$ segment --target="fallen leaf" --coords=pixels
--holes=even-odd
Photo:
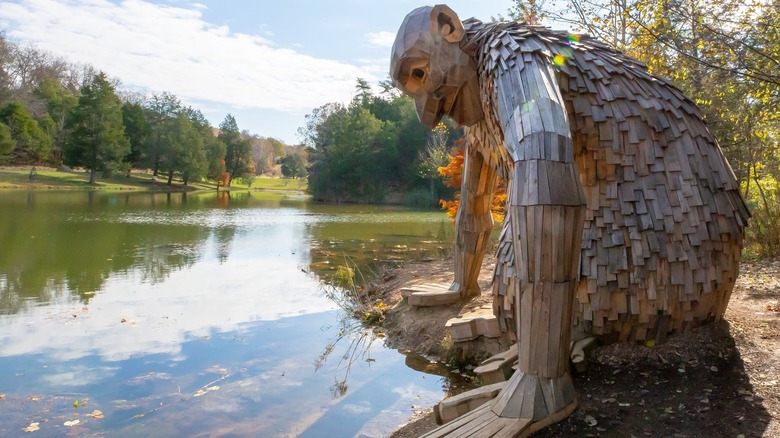
[[[62,424],[67,427],[71,427],[76,425],[80,423],[80,420],[76,419],[76,420],[67,421]]]
[[[85,414],[89,417],[91,417],[97,419],[103,419],[104,417],[103,412],[99,410],[95,410],[91,413],[89,414]]]
[[[585,420],[585,421],[587,425],[592,427],[597,425],[598,423],[595,417],[594,417],[590,415],[586,415]]]
[[[75,400],[73,404],[74,408],[78,408],[79,404],[79,401],[77,400]]]
[[[206,394],[208,392],[201,389],[200,389],[195,393],[194,392],[193,397],[199,397]]]
[[[27,427],[23,429],[21,429],[25,432],[34,432],[40,430],[39,423],[37,422],[33,422]]]

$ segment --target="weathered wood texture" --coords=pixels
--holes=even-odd
[[[573,328],[609,341],[664,339],[670,331],[682,330],[700,321],[722,317],[738,272],[740,251],[748,214],[733,173],[695,105],[671,84],[650,75],[643,64],[590,39],[519,23],[483,23],[473,18],[461,23],[456,14],[444,5],[419,8],[408,15],[393,46],[391,73],[400,88],[413,97],[422,122],[432,127],[445,113],[466,127],[466,151],[461,203],[456,220],[456,281],[448,290],[473,295],[492,222],[489,209],[498,174],[508,182],[507,213],[500,235],[493,285],[494,310],[503,328],[517,338],[517,370],[494,400],[432,432],[430,436],[522,436],[568,416],[576,405],[576,395],[567,369]]]
[[[483,23],[472,18],[464,23],[468,33],[461,44],[478,62],[485,120],[468,129],[468,137],[485,157],[485,165],[496,167],[503,176],[523,175],[510,186],[510,199],[516,199],[507,217],[520,214],[519,229],[514,229],[509,218],[502,228],[494,285],[494,304],[504,330],[514,331],[519,301],[514,291],[522,288],[522,273],[514,272],[529,262],[514,258],[545,252],[551,263],[577,265],[576,304],[573,322],[577,330],[599,336],[603,341],[663,340],[669,332],[684,330],[701,321],[723,316],[737,275],[743,231],[749,217],[734,176],[712,134],[707,129],[698,108],[673,85],[648,73],[644,65],[591,39],[517,23]],[[573,212],[564,206],[576,204],[577,189],[571,190],[573,177],[586,198],[580,254],[549,248],[549,235],[577,232]],[[566,123],[557,109],[552,87],[564,98]],[[547,264],[529,267],[534,277],[549,275]],[[515,208],[522,204],[558,204],[554,207]],[[496,141],[485,137],[498,137],[504,148],[481,147]],[[574,158],[578,176],[565,163],[570,155]]]
[[[501,336],[501,331],[499,327],[497,319],[490,304],[465,313],[454,318],[449,319],[445,325],[449,332],[453,342],[463,342],[476,339],[481,336],[492,338],[496,338]]]
[[[443,424],[451,421],[474,410],[496,397],[506,384],[504,381],[486,385],[464,393],[448,398],[444,400],[434,407],[434,413],[437,424]]]
[[[518,353],[517,344],[511,346],[508,350],[497,354],[487,359],[474,369],[474,373],[479,376],[482,384],[485,385],[503,382],[509,379],[514,372],[518,359]]]
[[[481,151],[494,148],[499,149],[494,138],[485,138],[485,147],[481,148],[471,147],[466,149],[464,159],[464,168],[461,189],[461,199],[456,219],[455,244],[455,285],[461,286],[463,298],[479,295],[481,291],[477,283],[478,278],[493,226],[493,220],[490,210],[494,194],[498,181],[497,175],[498,167],[494,157]]]
[[[425,307],[454,304],[461,301],[461,294],[457,289],[451,290],[449,284],[435,283],[424,284],[405,287],[400,290],[402,296],[407,299],[410,306]]]

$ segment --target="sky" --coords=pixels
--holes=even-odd
[[[229,112],[236,117],[239,128],[261,136],[277,138],[291,145],[302,142],[297,132],[313,109],[330,102],[350,102],[357,77],[364,78],[374,85],[387,78],[390,49],[395,35],[405,15],[415,8],[427,4],[424,0],[103,0],[17,0],[0,2],[0,29],[14,42],[29,43],[72,62],[87,63],[121,81],[121,87],[145,93],[172,92],[185,104],[197,108],[217,127]],[[463,19],[474,16],[485,21],[500,14],[505,16],[512,0],[448,0],[447,4]]]

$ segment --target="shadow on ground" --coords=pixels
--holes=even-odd
[[[620,345],[604,347],[593,352],[588,371],[574,376],[579,400],[579,409],[567,419],[538,433],[537,437],[581,436],[608,437],[667,437],[730,436],[759,437],[764,436],[771,418],[747,375],[744,362],[736,346],[727,322],[723,321],[697,329],[668,345],[654,348]]]

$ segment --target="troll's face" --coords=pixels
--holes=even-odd
[[[397,87],[414,99],[418,116],[422,123],[432,128],[436,126],[444,115],[449,116],[461,125],[470,126],[483,118],[480,104],[476,62],[462,50],[459,44],[465,35],[464,27],[455,13],[445,5],[438,5],[434,7],[421,7],[408,14],[398,32],[392,51],[390,74]]]

